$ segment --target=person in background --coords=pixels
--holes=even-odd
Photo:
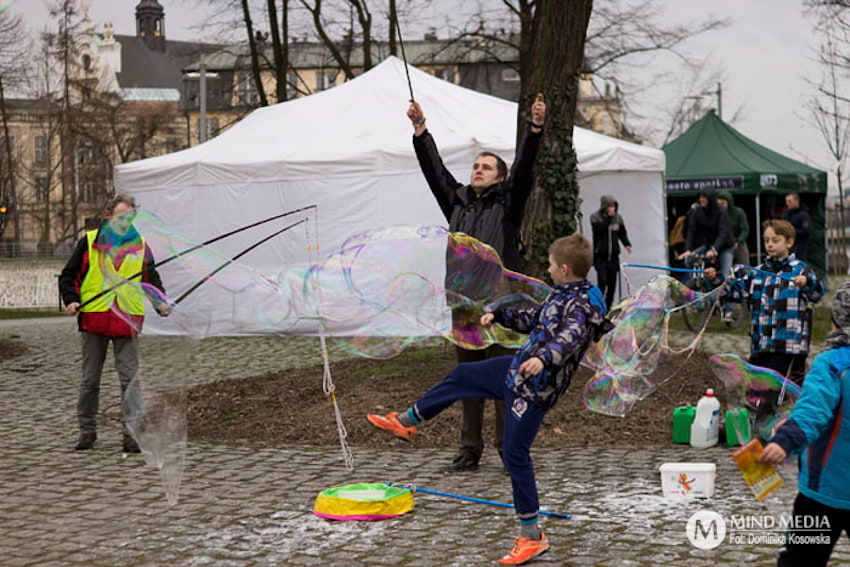
[[[787,209],[782,218],[792,224],[796,233],[795,243],[792,251],[797,259],[804,261],[807,259],[808,244],[812,229],[812,221],[807,206],[800,203],[800,197],[798,193],[790,193],[785,196]]]
[[[718,204],[726,210],[728,215],[734,242],[732,247],[733,253],[734,263],[741,264],[750,265],[749,252],[747,242],[749,236],[750,226],[745,211],[740,207],[736,206],[731,192],[727,191],[723,191],[718,194],[717,199]]]
[[[629,254],[632,249],[624,222],[618,211],[618,202],[612,197],[604,194],[600,199],[600,207],[590,218],[593,235],[594,267],[597,275],[597,283],[605,298],[606,308],[611,309],[617,284],[620,267],[619,255],[621,242]]]
[[[733,239],[728,217],[726,210],[719,206],[714,192],[710,190],[703,190],[698,193],[698,206],[689,216],[688,220],[686,249],[677,259],[684,260],[693,255],[704,255],[708,261],[719,259],[721,277],[724,279],[730,276],[733,260]]]

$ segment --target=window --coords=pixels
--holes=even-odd
[[[456,72],[453,68],[443,68],[434,70],[434,75],[438,78],[442,79],[448,82],[455,83]]]
[[[237,105],[244,106],[256,105],[259,101],[259,97],[254,78],[251,73],[241,73],[236,75],[237,79]]]
[[[219,119],[218,117],[207,117],[207,124],[206,139],[208,140],[218,135],[220,126]],[[199,135],[199,142],[200,140],[201,124],[200,117],[197,121],[197,128]]]
[[[297,96],[303,92],[306,87],[301,79],[299,74],[295,71],[290,71],[288,74],[287,81],[288,95],[291,97]]]
[[[35,191],[35,200],[38,202],[43,203],[48,201],[49,193],[48,179],[45,177],[35,177],[35,183],[34,187]]]
[[[316,71],[316,91],[320,91],[328,89],[335,86],[338,71],[334,70],[329,71]]]
[[[92,180],[85,180],[80,183],[79,200],[86,203],[96,203],[98,199],[98,195],[97,184]]]
[[[82,57],[82,63],[84,70],[88,71],[92,70],[92,60],[90,55],[85,53]]]
[[[85,142],[81,142],[77,149],[77,157],[79,165],[86,165],[93,164],[96,158],[94,148],[89,142],[83,141]]]
[[[34,159],[36,166],[40,166],[42,167],[47,166],[49,161],[48,154],[48,145],[46,136],[35,136],[34,141],[35,158]]]
[[[520,76],[516,69],[510,68],[504,68],[501,73],[502,81],[505,82],[516,82],[520,80]]]

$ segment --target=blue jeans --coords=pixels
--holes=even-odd
[[[537,516],[539,502],[530,449],[547,410],[517,397],[506,385],[507,372],[513,357],[503,356],[476,362],[459,364],[438,384],[423,395],[414,405],[414,413],[423,420],[432,419],[459,399],[472,398],[503,400],[505,404],[503,451],[504,465],[511,479],[514,504],[519,519],[530,519]]]

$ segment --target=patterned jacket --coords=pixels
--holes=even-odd
[[[751,354],[765,352],[795,354],[808,354],[811,324],[807,305],[820,301],[826,292],[825,287],[810,267],[791,254],[781,262],[770,257],[755,270],[747,266],[737,266],[729,283],[732,301],[741,302],[747,298],[751,315]],[[809,282],[802,288],[797,288],[789,279],[805,274]],[[782,275],[770,275],[763,272],[769,272]]]
[[[614,327],[605,316],[606,310],[601,291],[588,280],[556,286],[543,303],[528,310],[505,308],[494,311],[494,321],[507,328],[530,334],[512,362],[506,379],[508,387],[519,397],[546,409],[551,408],[569,385],[573,374],[591,343],[599,340],[603,334]],[[543,361],[544,368],[539,374],[532,376],[519,375],[518,367],[530,357],[537,357]]]

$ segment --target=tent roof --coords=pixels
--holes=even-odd
[[[217,137],[203,144],[178,152],[122,165],[116,169],[116,184],[119,189],[135,191],[165,187],[266,181],[318,179],[331,177],[388,175],[418,171],[419,167],[411,145],[412,130],[405,114],[408,104],[407,82],[404,65],[398,58],[390,57],[373,69],[337,87],[313,95],[258,109]],[[515,103],[457,86],[411,67],[409,71],[414,94],[426,113],[429,129],[434,135],[446,163],[468,158],[470,151],[491,151],[512,157],[515,141],[517,108]],[[583,173],[602,171],[664,171],[663,152],[576,128],[574,134],[580,169]]]
[[[694,192],[700,188],[692,184],[681,187],[676,184],[677,180],[698,178],[707,184],[713,180],[713,188],[750,190],[771,189],[796,190],[826,192],[826,173],[771,150],[745,136],[721,120],[712,110],[695,123],[683,134],[663,147],[667,160],[666,174],[669,192]],[[740,181],[740,186],[732,184]]]

